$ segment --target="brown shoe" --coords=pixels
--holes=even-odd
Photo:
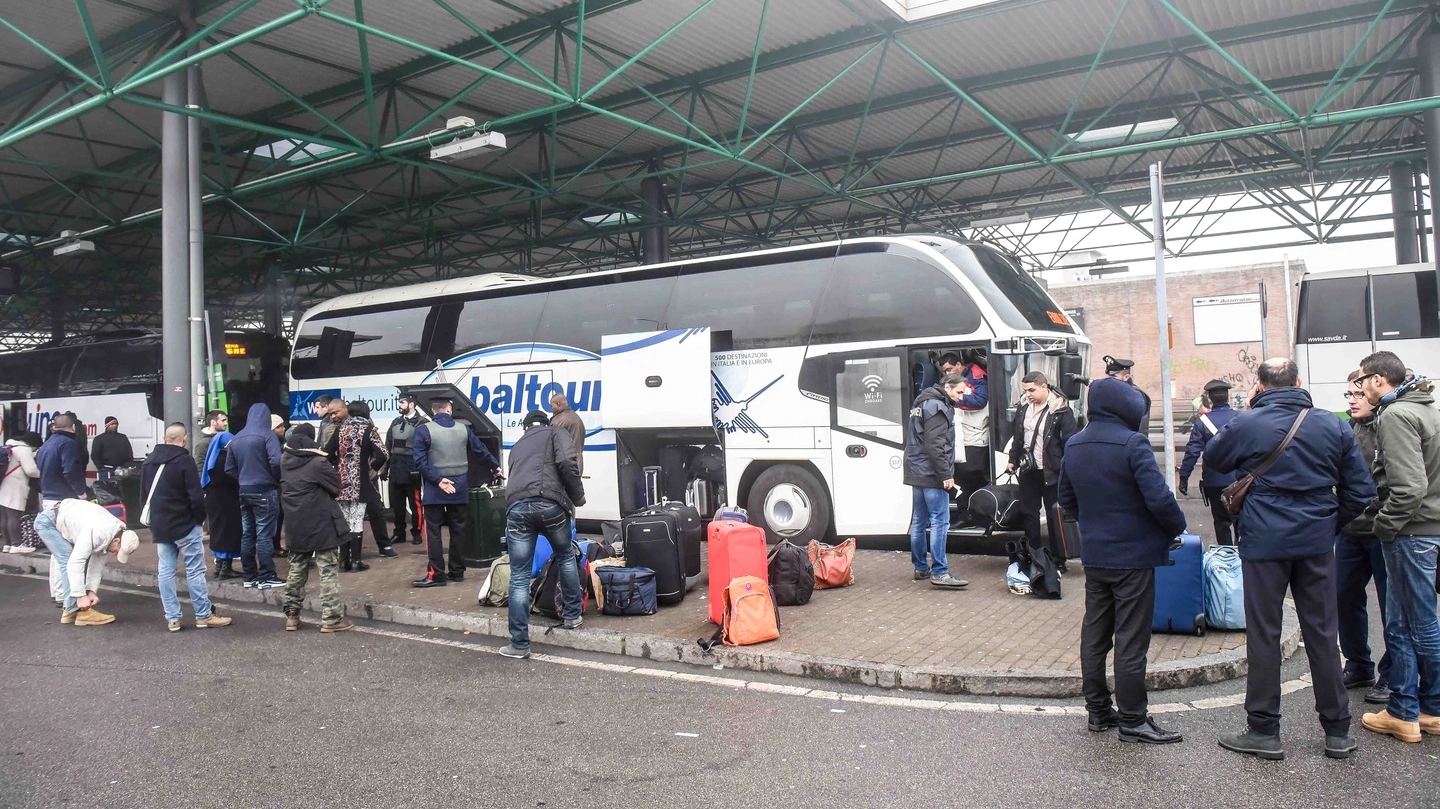
[[[355,628],[354,624],[344,619],[342,619],[332,624],[325,624],[320,627],[320,633],[337,633],[352,630]]]
[[[305,626],[300,617],[299,612],[286,612],[286,623],[285,627],[286,631],[297,631]]]
[[[1418,722],[1421,732],[1432,735],[1440,735],[1440,716],[1433,716],[1420,712]]]
[[[1389,735],[1406,743],[1419,743],[1422,739],[1421,729],[1418,721],[1407,722],[1399,719],[1390,714],[1387,709],[1379,712],[1363,714],[1362,725],[1368,730],[1385,735]]]
[[[229,617],[223,617],[212,613],[211,615],[203,619],[197,619],[196,624],[196,629],[201,629],[209,627],[223,627],[231,625],[233,619]]]
[[[114,615],[106,614],[99,611],[93,608],[89,608],[78,612],[74,617],[74,622],[76,626],[98,626],[112,623],[116,620]]]
[[[67,611],[63,612],[60,621],[61,625],[73,625],[75,622],[75,618],[79,611]]]

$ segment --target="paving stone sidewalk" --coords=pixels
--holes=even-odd
[[[535,615],[531,635],[537,643],[644,658],[765,671],[879,686],[951,693],[1023,696],[1074,696],[1080,693],[1079,635],[1083,610],[1083,575],[1077,563],[1063,579],[1065,598],[1056,601],[1011,595],[1003,584],[1004,558],[952,555],[952,571],[972,583],[967,591],[946,591],[912,579],[908,553],[860,550],[855,561],[856,584],[842,589],[816,591],[810,605],[781,608],[782,638],[768,644],[703,653],[695,641],[712,634],[704,581],[677,606],[663,608],[655,616],[618,618],[600,615],[591,604],[582,630],[542,632],[553,620]],[[471,571],[464,582],[421,591],[408,586],[424,573],[425,558],[419,546],[400,546],[400,559],[375,558],[373,542],[367,546],[368,572],[341,574],[342,599],[349,614],[418,627],[462,630],[506,638],[506,609],[479,607],[476,594],[486,571]],[[1189,687],[1244,675],[1244,632],[1211,632],[1203,637],[1155,634],[1149,654],[1151,688]],[[106,581],[153,587],[156,560],[153,543],[146,541],[129,566],[108,565]],[[282,591],[243,590],[239,580],[211,581],[211,594],[218,599],[278,605]],[[44,573],[49,556],[0,554],[0,567]],[[1286,613],[1285,654],[1293,652],[1299,637],[1293,615]],[[276,559],[283,579],[285,561]]]

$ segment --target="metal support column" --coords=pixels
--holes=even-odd
[[[1163,190],[1163,172],[1161,163],[1154,163],[1150,169],[1152,224],[1156,278],[1156,300],[1157,312],[1165,459],[1164,470],[1167,483],[1172,491],[1176,491],[1177,479],[1170,344],[1170,334],[1165,274],[1165,232]]]
[[[1423,116],[1425,132],[1427,164],[1427,174],[1430,179],[1431,195],[1431,216],[1432,238],[1430,254],[1437,264],[1437,280],[1440,280],[1440,227],[1437,210],[1436,178],[1440,173],[1440,108],[1426,110]],[[1440,26],[1432,25],[1418,44],[1418,61],[1422,95],[1429,97],[1440,95]]]
[[[201,180],[201,134],[199,117],[192,116],[187,119],[188,240],[189,244],[189,329],[191,397],[192,406],[190,420],[192,439],[206,412],[206,366],[204,312],[205,300],[203,214]],[[197,64],[187,69],[187,109],[200,110],[201,86],[200,68]]]
[[[654,174],[660,171],[660,165],[652,163],[650,169],[653,175],[642,179],[640,188],[642,203],[642,263],[647,264],[663,263],[669,260],[669,233],[665,217],[668,207],[667,192],[663,180]]]
[[[1414,207],[1415,200],[1414,177],[1413,167],[1407,163],[1392,163],[1390,167],[1390,190],[1394,230],[1396,263],[1400,265],[1418,263],[1420,259],[1419,252],[1419,243],[1420,239]]]
[[[162,112],[161,198],[163,387],[164,422],[189,422],[191,410],[190,385],[190,336],[187,322],[190,302],[189,291],[187,234],[188,230],[187,139],[185,116],[179,113]],[[164,103],[173,107],[183,107],[185,102],[185,77],[181,71],[165,76],[162,94]]]

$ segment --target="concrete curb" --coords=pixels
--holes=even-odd
[[[536,629],[534,642],[559,647],[656,661],[762,672],[881,688],[963,695],[1058,698],[1079,696],[1082,692],[1079,672],[1034,670],[1025,671],[944,667],[905,666],[786,652],[720,647],[704,653],[694,640],[606,629],[557,630],[547,633]],[[413,607],[341,593],[342,607],[347,615],[404,626],[453,630],[508,640],[508,626],[504,615]],[[1200,658],[1150,665],[1146,683],[1151,690],[1188,688],[1243,677],[1249,671],[1244,647]],[[237,581],[209,581],[212,598],[272,606],[279,611],[283,590],[247,590]],[[0,570],[48,575],[49,555],[0,554]],[[108,565],[106,581],[153,589],[158,583],[155,572]],[[1287,604],[1282,629],[1282,654],[1287,659],[1298,647],[1300,636],[1297,616]],[[318,600],[312,595],[305,602],[305,610],[318,613]]]

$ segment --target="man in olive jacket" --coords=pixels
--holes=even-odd
[[[1381,541],[1387,574],[1386,646],[1392,660],[1389,675],[1390,699],[1384,711],[1364,714],[1361,722],[1367,729],[1411,743],[1419,743],[1423,732],[1440,735],[1440,631],[1435,592],[1436,558],[1440,548],[1440,417],[1429,380],[1409,375],[1403,362],[1393,352],[1381,351],[1362,359],[1359,381],[1368,400],[1378,407],[1375,423],[1377,450],[1373,471],[1379,493],[1379,507],[1373,522],[1373,534]]]

